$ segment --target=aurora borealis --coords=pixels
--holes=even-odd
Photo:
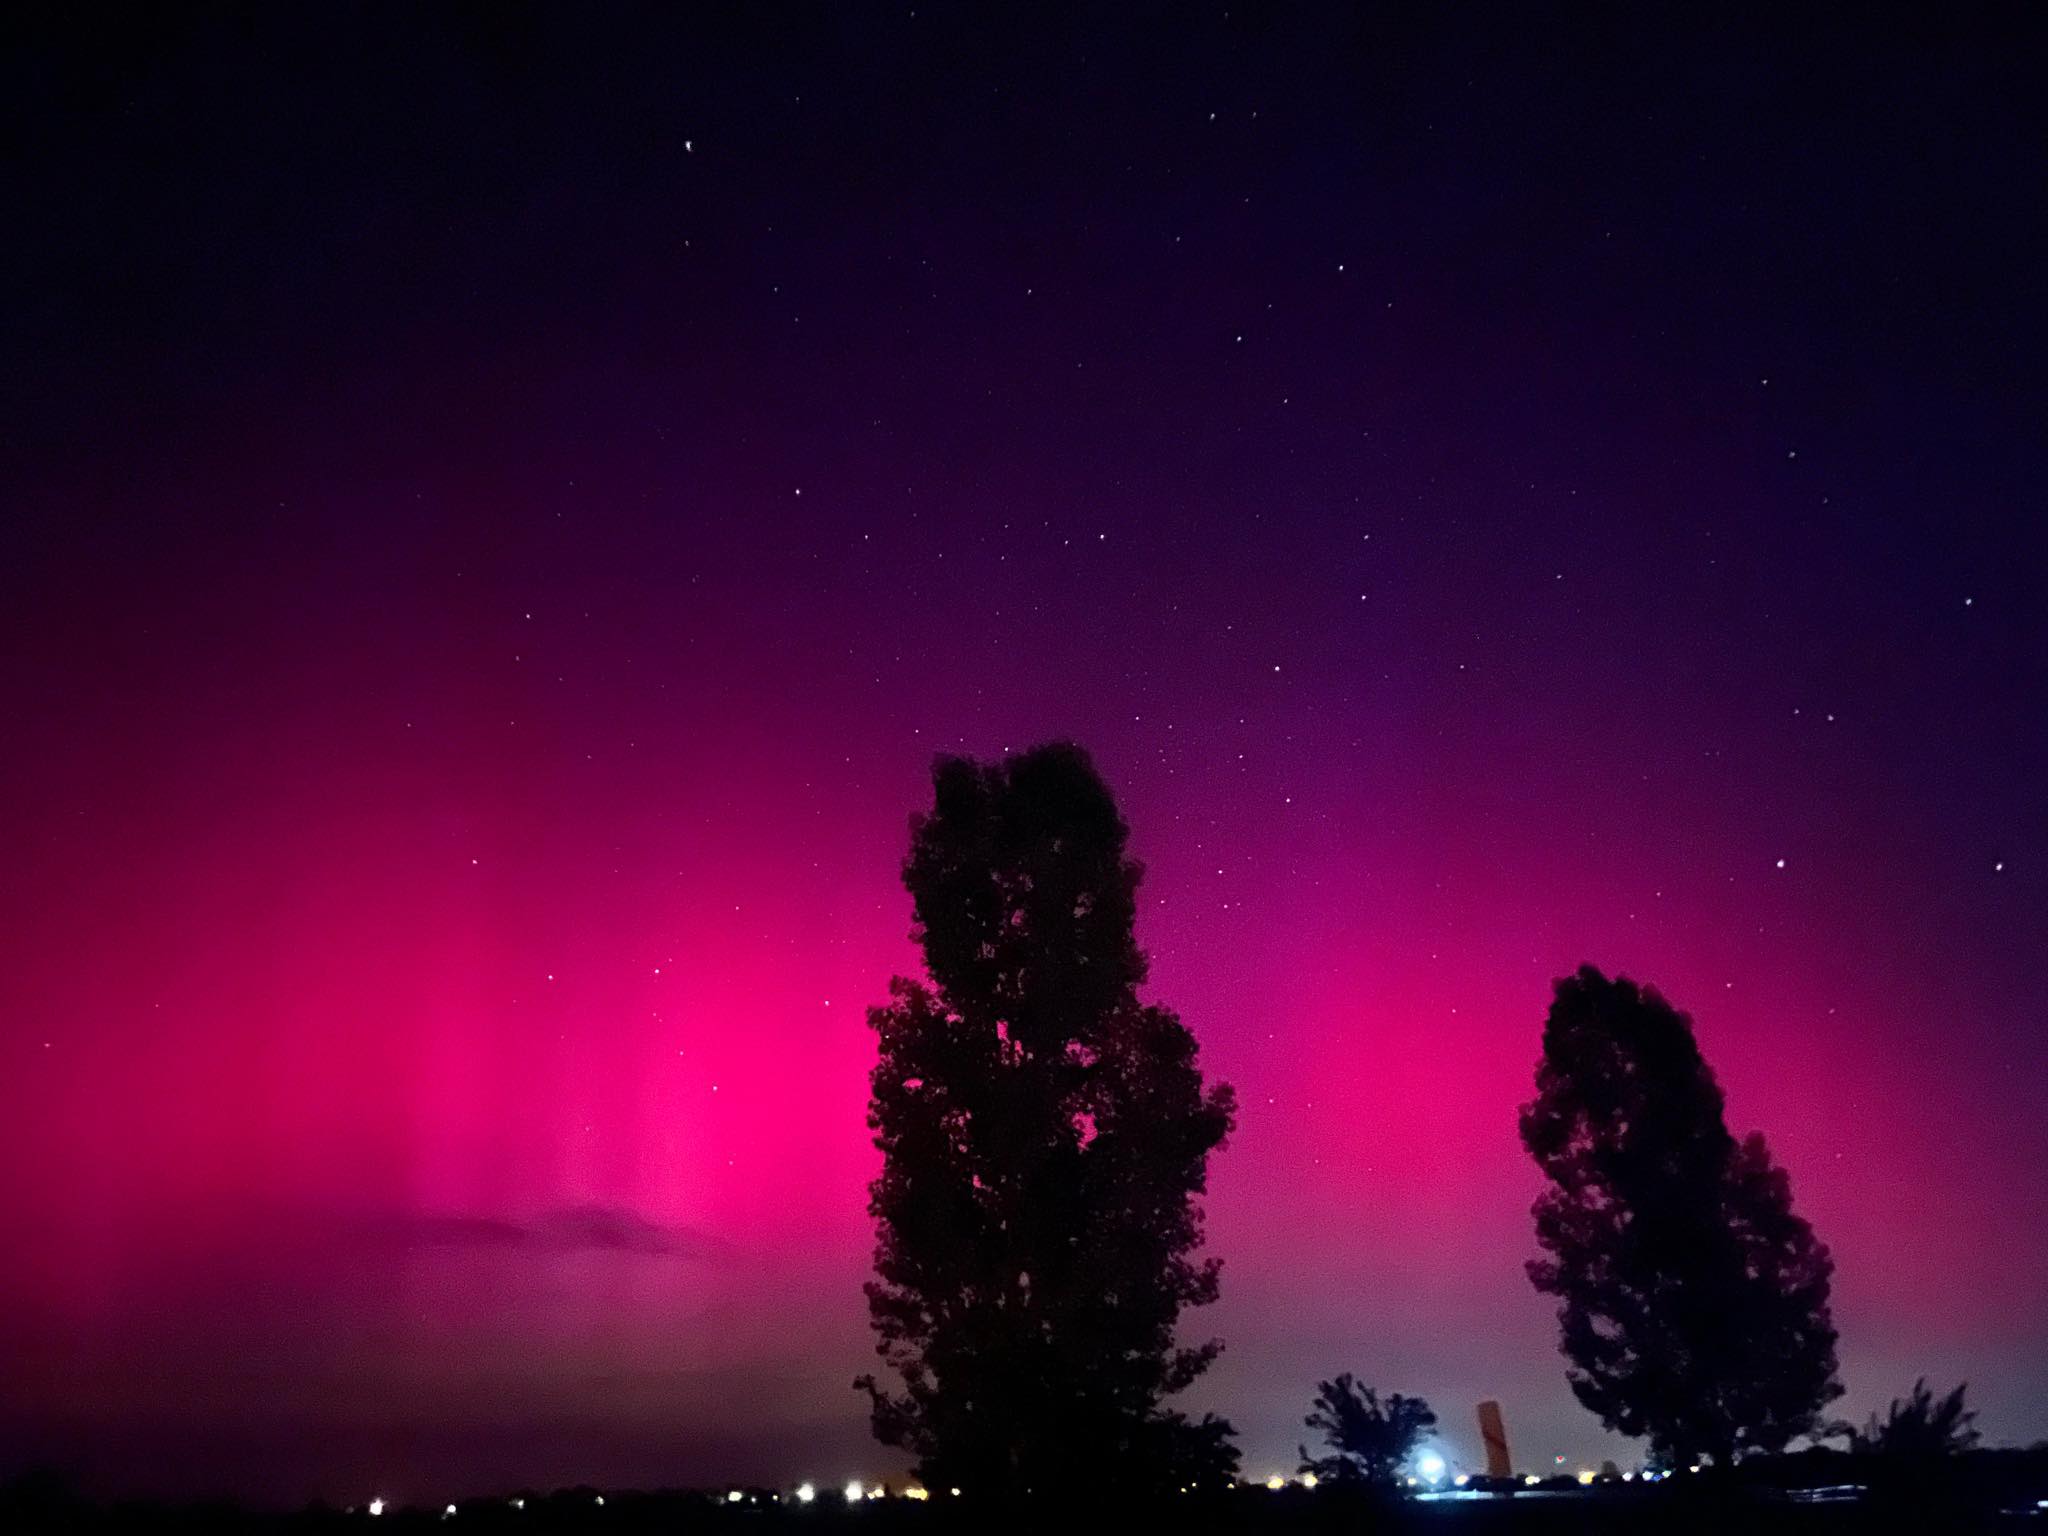
[[[1190,1397],[1237,1422],[1248,1474],[1289,1469],[1315,1379],[1343,1370],[1435,1402],[1455,1456],[1477,1456],[1472,1404],[1497,1396],[1524,1462],[1627,1456],[1568,1396],[1548,1305],[1522,1276],[1537,1176],[1515,1139],[1551,981],[1586,960],[1654,984],[1694,1017],[1738,1130],[1763,1129],[1834,1257],[1847,1414],[1930,1378],[1968,1381],[1993,1439],[2048,1436],[2048,1004],[2039,221],[2016,165],[2039,136],[2017,38],[1833,33],[1818,21],[1669,33],[1600,12],[1533,36],[1167,8],[998,18],[917,8],[711,24],[661,10],[154,20],[117,39],[56,21],[15,38],[9,130],[28,147],[5,369],[0,924],[0,1439],[117,1489],[436,1498],[501,1487],[879,1475],[852,1375],[869,1368],[865,1010],[915,958],[897,866],[934,757],[1072,738],[1094,753],[1133,828],[1153,997],[1180,1010],[1243,1108],[1207,1201],[1226,1356]]]

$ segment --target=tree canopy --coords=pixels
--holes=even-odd
[[[1300,1449],[1300,1470],[1323,1480],[1394,1487],[1406,1463],[1438,1422],[1426,1400],[1393,1392],[1382,1401],[1374,1387],[1359,1388],[1350,1373],[1319,1382],[1317,1397],[1304,1422],[1308,1428],[1321,1431],[1331,1455],[1312,1459],[1305,1446]]]
[[[1789,1177],[1773,1161],[1760,1133],[1737,1141],[1725,1127],[1723,1094],[1698,1048],[1690,1020],[1651,990],[1587,967],[1557,982],[1544,1032],[1535,1099],[1521,1110],[1522,1140],[1550,1183],[1534,1206],[1537,1240],[1547,1256],[1527,1266],[1536,1288],[1560,1300],[1561,1344],[1574,1394],[1612,1430],[1650,1438],[1660,1456],[1689,1459],[1704,1454],[1725,1466],[1750,1449],[1775,1450],[1818,1427],[1820,1411],[1840,1393],[1829,1299],[1833,1261],[1806,1221],[1793,1212]]]
[[[1138,1000],[1147,965],[1134,933],[1140,866],[1125,855],[1128,830],[1105,783],[1081,749],[1060,743],[991,763],[948,757],[935,765],[933,810],[914,818],[904,875],[930,980],[894,979],[890,1003],[869,1013],[880,1044],[868,1116],[884,1163],[869,1195],[877,1225],[876,1278],[866,1287],[878,1353],[902,1381],[898,1391],[861,1377],[879,1439],[915,1452],[930,1483],[996,1490],[1171,1485],[1235,1470],[1228,1423],[1210,1416],[1196,1423],[1159,1405],[1206,1370],[1222,1345],[1177,1343],[1179,1313],[1217,1298],[1220,1261],[1199,1258],[1207,1161],[1232,1129],[1235,1102],[1228,1085],[1204,1086],[1195,1039],[1171,1011]]]
[[[1965,1406],[1966,1383],[1960,1384],[1947,1394],[1937,1399],[1924,1378],[1919,1378],[1907,1399],[1893,1398],[1883,1419],[1872,1411],[1861,1430],[1846,1422],[1837,1422],[1832,1433],[1846,1437],[1853,1452],[1909,1461],[1934,1461],[1956,1456],[1975,1448],[1981,1436],[1975,1427],[1976,1413]]]

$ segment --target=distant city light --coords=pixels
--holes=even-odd
[[[1285,1479],[1276,1473],[1268,1477],[1264,1486],[1271,1491],[1279,1491],[1285,1487]]]
[[[601,1508],[604,1504],[606,1499],[600,1494],[595,1496],[595,1505]]]
[[[961,1489],[957,1487],[952,1487],[949,1491],[950,1496],[956,1498],[961,1496]]]
[[[814,1501],[816,1496],[816,1490],[813,1484],[806,1482],[799,1486],[796,1490],[795,1496],[799,1502],[808,1504]]]
[[[928,1490],[920,1486],[912,1486],[905,1490],[904,1497],[914,1501],[926,1501],[929,1497]]]
[[[1453,1478],[1454,1486],[1461,1487],[1467,1486],[1470,1480],[1469,1475],[1464,1473],[1459,1473]]]
[[[1595,1472],[1582,1469],[1577,1475],[1577,1481],[1582,1485],[1591,1485],[1595,1479]]]
[[[374,1517],[381,1516],[385,1510],[385,1501],[380,1496],[370,1500],[367,1506],[367,1513]]]
[[[1636,1474],[1632,1471],[1622,1473],[1622,1478],[1624,1482],[1630,1482],[1634,1480]]]
[[[457,1511],[457,1506],[452,1503],[446,1505],[443,1512],[444,1518],[450,1518],[456,1515]]]
[[[524,1498],[516,1497],[510,1501],[512,1509],[519,1510],[523,1510],[525,1506]]]
[[[1696,1474],[1700,1472],[1701,1468],[1698,1464],[1693,1464],[1688,1466],[1688,1472],[1692,1474]]]
[[[859,1481],[849,1481],[845,1487],[844,1492],[845,1499],[849,1504],[858,1502],[863,1498],[865,1490]]]
[[[1535,1487],[1539,1481],[1538,1475],[1533,1474],[1526,1474],[1523,1480],[1525,1486]]]
[[[1446,1464],[1442,1455],[1434,1451],[1427,1451],[1417,1461],[1418,1470],[1424,1478],[1431,1482],[1439,1481],[1446,1469]]]
[[[739,1489],[731,1489],[727,1495],[727,1503],[736,1504],[743,1502],[745,1497],[744,1492]]]
[[[1314,1472],[1304,1472],[1299,1479],[1302,1486],[1306,1489],[1313,1490],[1318,1484],[1318,1478]]]

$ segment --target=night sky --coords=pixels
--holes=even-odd
[[[1073,738],[1093,752],[1132,822],[1152,998],[1178,1008],[1243,1106],[1207,1202],[1224,1299],[1186,1325],[1229,1349],[1187,1401],[1238,1423],[1248,1474],[1289,1471],[1315,1379],[1344,1370],[1435,1403],[1454,1461],[1478,1455],[1472,1404],[1498,1396],[1522,1466],[1633,1458],[1569,1397],[1551,1310],[1522,1274],[1538,1177],[1516,1140],[1552,979],[1587,961],[1654,983],[1693,1015],[1738,1132],[1763,1128],[1836,1262],[1846,1414],[1965,1376],[1992,1441],[2048,1437],[2048,617],[2044,617],[2043,26],[2012,11],[1834,25],[1716,14],[1687,31],[1623,8],[1399,21],[1205,6],[995,13],[925,4],[761,9],[747,31],[664,7],[279,8],[257,19],[16,11],[1,49],[8,231],[0,255],[0,1460],[57,1459],[100,1489],[435,1499],[526,1484],[832,1480],[892,1471],[849,1381],[869,1368],[865,1008],[917,960],[897,871],[934,756]]]

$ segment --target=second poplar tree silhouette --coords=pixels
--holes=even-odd
[[[1588,967],[1558,982],[1544,1032],[1536,1098],[1521,1111],[1521,1138],[1551,1184],[1535,1205],[1537,1238],[1549,1256],[1528,1265],[1536,1287],[1560,1299],[1561,1341],[1574,1394],[1612,1430],[1647,1437],[1665,1458],[1689,1460],[1704,1454],[1724,1468],[1748,1450],[1774,1451],[1819,1427],[1819,1411],[1840,1394],[1829,1300],[1832,1263],[1827,1249],[1792,1208],[1789,1178],[1772,1160],[1760,1133],[1737,1142],[1725,1125],[1722,1092],[1698,1048],[1689,1019],[1652,990]]]
[[[890,1004],[870,1011],[880,1046],[869,1113],[884,1165],[870,1192],[878,1230],[875,1279],[866,1286],[878,1352],[902,1380],[898,1391],[863,1376],[878,1439],[915,1452],[926,1484],[992,1492],[1161,1488],[1234,1470],[1229,1424],[1212,1416],[1196,1422],[1160,1406],[1212,1363],[1220,1343],[1181,1347],[1174,1334],[1181,1309],[1215,1300],[1220,1261],[1198,1259],[1207,1161],[1233,1127],[1234,1099],[1228,1085],[1204,1086],[1194,1038],[1171,1011],[1138,1000],[1147,965],[1133,930],[1141,867],[1125,856],[1127,829],[1102,778],[1080,749],[1061,743],[988,764],[944,758],[935,766],[933,811],[915,819],[904,873],[931,982],[896,978]]]

